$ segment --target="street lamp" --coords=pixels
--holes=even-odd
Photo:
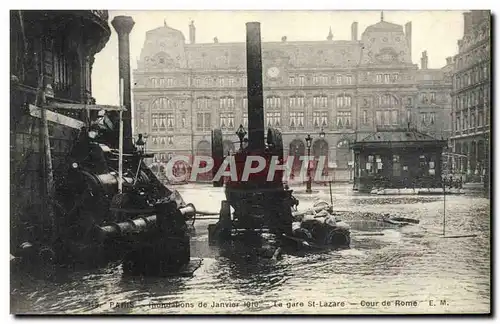
[[[321,130],[319,134],[319,137],[322,139],[324,139],[326,134],[325,133],[323,128],[321,128]]]
[[[306,140],[306,144],[308,152],[307,167],[307,176],[306,193],[312,193],[311,186],[310,166],[310,160],[309,162],[311,143],[312,145],[312,137],[308,134],[305,140]]]
[[[243,145],[243,140],[247,133],[243,127],[244,126],[240,124],[240,125],[237,131],[236,130],[236,135],[238,136],[240,143],[240,149],[242,149]]]
[[[138,153],[140,154],[144,154],[145,152],[145,141],[143,139],[143,134],[138,134],[138,138],[136,142],[136,148]]]

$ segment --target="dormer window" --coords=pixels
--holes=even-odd
[[[160,58],[159,61],[160,64],[164,64],[165,63],[165,59],[164,58]]]

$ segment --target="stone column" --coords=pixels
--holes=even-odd
[[[119,64],[119,78],[124,80],[124,87],[123,91],[124,95],[123,103],[127,111],[122,114],[123,122],[124,126],[123,130],[124,134],[124,152],[129,152],[133,150],[132,130],[131,119],[132,114],[131,113],[132,106],[131,105],[131,89],[130,66],[130,52],[129,35],[135,23],[131,17],[127,16],[118,16],[113,19],[111,23],[118,35],[119,49],[118,48]]]

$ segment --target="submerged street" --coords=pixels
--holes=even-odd
[[[442,196],[382,196],[359,194],[351,190],[352,185],[338,184],[332,187],[334,208],[348,212],[342,219],[351,224],[353,231],[351,249],[299,255],[284,255],[280,260],[261,259],[235,249],[229,251],[208,245],[207,225],[217,220],[195,220],[196,233],[191,241],[191,257],[204,259],[192,278],[125,278],[120,264],[112,264],[102,269],[68,272],[50,280],[23,273],[11,273],[11,311],[15,313],[146,313],[150,314],[241,313],[312,313],[338,314],[357,313],[473,313],[488,312],[490,308],[490,201],[479,194],[447,195],[445,205]],[[200,210],[218,212],[223,195],[223,188],[213,188],[209,185],[189,184],[175,187],[187,202],[192,203]],[[328,187],[313,187],[313,194],[306,194],[304,188],[297,188],[295,195],[300,201],[299,210],[311,207],[317,199],[330,202]],[[420,224],[399,228],[382,228],[376,220],[383,213],[420,220]],[[471,238],[442,238],[443,211],[446,204],[446,235],[478,234]],[[356,234],[358,230],[382,232],[380,236],[365,236]]]

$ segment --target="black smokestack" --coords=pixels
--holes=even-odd
[[[246,24],[247,37],[246,44],[247,66],[247,80],[248,114],[248,126],[249,150],[263,149],[265,147],[264,134],[264,119],[263,96],[262,65],[260,22],[250,22]]]
[[[119,78],[124,80],[124,87],[123,91],[124,95],[124,100],[123,104],[127,110],[122,116],[123,122],[123,143],[124,152],[130,152],[133,148],[131,117],[131,90],[130,67],[130,52],[129,35],[135,23],[131,17],[127,16],[116,16],[111,23],[115,29],[118,35],[118,47],[119,69]]]

